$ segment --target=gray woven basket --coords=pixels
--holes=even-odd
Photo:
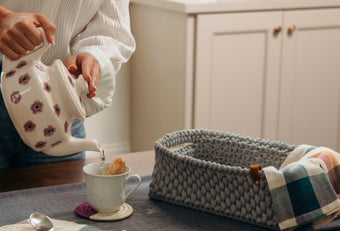
[[[255,164],[261,164],[262,167],[273,166],[278,168],[287,156],[296,146],[280,142],[271,141],[224,132],[205,130],[184,130],[167,134],[155,142],[155,164],[149,189],[149,197],[175,204],[227,217],[272,229],[279,230],[277,220],[273,213],[271,197],[263,171],[259,171],[260,181],[260,186],[255,185],[251,176],[249,166]]]

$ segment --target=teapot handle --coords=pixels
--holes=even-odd
[[[15,65],[22,60],[28,61],[32,61],[36,60],[37,61],[41,61],[41,58],[44,53],[48,50],[51,44],[49,44],[46,37],[45,32],[42,27],[38,27],[37,29],[39,30],[42,35],[43,39],[43,42],[39,45],[34,48],[34,50],[30,51],[29,51],[23,56],[17,60],[11,61],[13,60],[11,60],[5,56],[3,56],[3,68],[4,72],[8,71],[6,70],[13,67],[13,65]]]

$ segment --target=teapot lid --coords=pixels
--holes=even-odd
[[[64,104],[68,103],[71,105],[70,106],[74,107],[72,111],[75,113],[76,119],[81,120],[85,119],[86,117],[86,113],[84,105],[82,101],[82,96],[86,96],[89,92],[88,88],[88,84],[81,74],[77,77],[76,77],[69,72],[61,60],[57,59],[55,62],[52,66],[59,72],[59,76],[54,76],[58,78],[58,80],[63,82],[61,87],[65,87],[64,88],[62,92],[66,95],[62,96],[66,98],[68,102],[64,102]],[[50,71],[55,72],[54,68]]]

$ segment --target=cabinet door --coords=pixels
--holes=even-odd
[[[321,145],[340,150],[339,145],[340,117],[340,22],[340,9],[325,9],[321,10],[292,11],[284,13],[284,21],[283,60],[282,65],[280,111],[279,128],[279,139],[288,142],[298,144],[304,143],[316,145]],[[288,28],[290,27],[296,30],[289,33]]]
[[[282,12],[258,12],[256,13],[230,13],[210,15],[199,15],[197,21],[197,31],[195,81],[194,127],[229,131],[257,137],[276,138],[279,89],[279,60],[282,34],[274,32],[274,28],[282,24]]]

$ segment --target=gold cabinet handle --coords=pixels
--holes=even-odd
[[[276,26],[273,31],[274,35],[277,35],[281,32],[282,28],[281,26]]]
[[[292,25],[288,27],[288,34],[291,35],[296,31],[296,26],[294,25]]]

